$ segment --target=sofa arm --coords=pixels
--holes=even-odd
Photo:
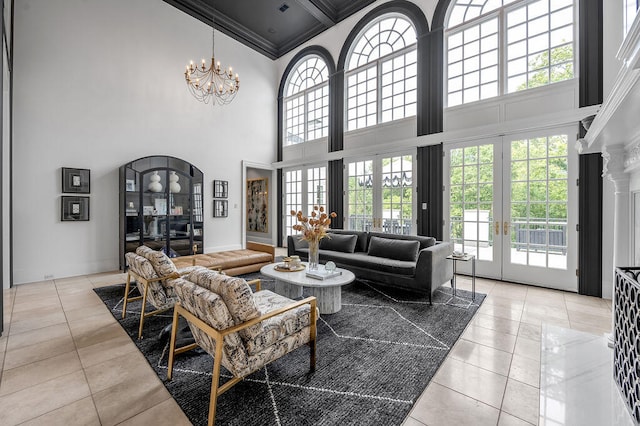
[[[294,240],[293,236],[289,235],[288,237],[287,235],[287,256],[291,256],[295,254],[295,249]]]
[[[434,245],[426,248],[420,251],[416,267],[416,280],[424,289],[429,288],[432,293],[439,287],[452,279],[453,275],[453,268],[452,261],[445,259],[453,252],[453,243],[449,242],[438,242]]]

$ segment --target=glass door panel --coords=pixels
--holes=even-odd
[[[501,250],[500,241],[496,241],[500,236],[495,234],[495,225],[500,218],[495,218],[495,212],[500,210],[501,177],[500,160],[500,140],[486,140],[478,142],[454,145],[448,152],[448,161],[445,161],[445,170],[448,170],[448,214],[445,214],[445,223],[455,250],[476,255],[477,271],[482,276],[500,278],[501,274],[500,256]],[[470,273],[468,262],[462,262],[457,269],[464,273]]]
[[[347,229],[362,231],[372,231],[377,224],[374,224],[374,181],[373,160],[365,160],[348,163],[348,176],[347,181],[348,185],[347,194]]]
[[[505,217],[503,225],[503,235],[508,236],[508,248],[504,253],[504,278],[545,285],[560,289],[575,290],[576,280],[574,271],[577,260],[577,235],[569,230],[575,229],[577,210],[577,187],[569,184],[577,177],[577,155],[570,155],[568,133],[558,133],[541,136],[512,138],[505,142],[505,166],[508,170],[509,179],[505,180],[505,194],[509,195],[504,204]]]
[[[383,158],[382,161],[382,231],[386,233],[408,235],[412,235],[413,195],[413,164],[411,155]]]
[[[577,288],[575,269],[577,265],[577,233],[572,231],[577,223],[577,186],[569,184],[577,179],[577,154],[570,149],[569,134],[576,133],[574,128],[541,131],[536,134],[516,136],[449,145],[444,173],[448,178],[448,191],[445,197],[445,225],[455,249],[477,255],[477,275],[493,278],[573,291]],[[460,264],[459,272],[466,273],[465,264]]]
[[[302,170],[298,169],[284,172],[284,225],[283,246],[286,246],[287,242],[287,236],[296,234],[297,233],[292,227],[298,221],[289,213],[292,211],[298,211],[302,210]]]
[[[365,159],[359,159],[347,162],[345,179],[347,183],[346,200],[346,222],[345,227],[352,230],[378,232],[408,235],[415,234],[414,218],[415,214],[414,196],[415,188],[413,180],[413,154],[381,155]]]
[[[326,208],[327,197],[326,193],[327,183],[327,166],[308,167],[310,168],[285,170],[283,174],[283,183],[284,189],[283,193],[284,201],[283,222],[284,228],[284,232],[282,244],[286,247],[287,241],[287,236],[299,234],[298,231],[293,230],[293,227],[297,222],[296,218],[290,215],[290,211],[302,211],[305,215],[309,215],[314,206],[321,206]]]

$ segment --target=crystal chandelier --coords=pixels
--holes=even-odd
[[[186,66],[185,79],[190,92],[198,100],[207,104],[213,99],[220,105],[228,104],[234,99],[239,89],[240,83],[238,73],[234,76],[232,67],[225,69],[221,68],[220,62],[215,62],[215,30],[213,24],[213,15],[212,18],[212,54],[211,63],[208,67],[204,58],[201,65],[194,65],[193,60]]]

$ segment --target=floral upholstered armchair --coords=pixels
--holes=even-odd
[[[315,297],[294,301],[264,289],[253,294],[245,279],[228,276],[207,270],[198,270],[172,281],[178,301],[175,305],[167,377],[171,380],[175,355],[200,346],[214,358],[210,404],[208,417],[209,425],[214,425],[217,397],[250,374],[262,368],[269,363],[304,345],[310,346],[310,369],[315,370],[316,338],[316,322],[318,315]],[[197,343],[181,348],[175,348],[176,333],[180,315],[186,319]],[[222,365],[233,375],[232,379],[219,386],[220,372]]]
[[[138,338],[142,338],[142,333],[144,321],[147,317],[161,313],[173,308],[177,298],[172,286],[172,280],[198,269],[207,269],[197,266],[177,269],[169,257],[161,251],[157,251],[145,246],[139,246],[137,250],[126,254],[125,258],[129,267],[125,289],[122,318],[126,317],[127,304],[133,301],[142,300]],[[132,297],[129,296],[132,278],[136,283],[141,296]],[[145,312],[147,301],[157,309],[151,312]]]

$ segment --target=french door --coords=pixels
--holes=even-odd
[[[415,220],[415,189],[413,175],[415,153],[397,154],[380,155],[361,159],[354,159],[346,160],[345,173],[346,190],[345,195],[345,228],[353,230],[382,232],[396,234],[411,235],[416,233]]]
[[[445,167],[446,178],[445,225],[455,249],[477,255],[476,270],[480,276],[573,291],[577,289],[576,269],[577,265],[577,235],[575,231],[577,222],[577,153],[571,148],[574,141],[568,136],[576,133],[575,129],[566,128],[449,145],[446,150]]]
[[[303,168],[289,169],[283,171],[283,183],[284,187],[283,196],[283,200],[284,208],[282,220],[284,231],[282,245],[286,247],[287,243],[287,236],[298,234],[292,227],[298,222],[294,217],[290,215],[290,211],[302,211],[305,216],[308,216],[313,210],[315,206],[327,207],[327,170],[326,165],[317,165]]]

